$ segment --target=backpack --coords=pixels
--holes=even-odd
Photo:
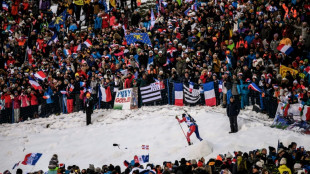
[[[192,115],[187,114],[190,119],[191,122],[196,123],[195,119],[191,116]]]

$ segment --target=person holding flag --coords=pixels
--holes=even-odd
[[[183,122],[187,122],[186,123],[189,128],[189,129],[186,136],[187,141],[190,146],[192,144],[190,140],[190,137],[194,131],[195,133],[197,138],[201,141],[204,140],[200,137],[199,133],[198,126],[196,123],[196,122],[189,114],[183,113],[182,115],[182,119],[179,119],[178,116],[174,117],[178,120],[179,124]]]

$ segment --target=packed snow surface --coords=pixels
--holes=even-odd
[[[31,153],[44,153],[35,166],[26,166],[21,164],[18,166],[26,172],[40,170],[47,171],[49,161],[53,154],[58,154],[59,162],[68,165],[77,165],[81,168],[87,168],[89,164],[93,164],[97,167],[102,167],[103,164],[109,164],[120,165],[123,171],[124,167],[123,160],[131,161],[135,155],[150,155],[150,162],[156,164],[162,164],[163,161],[169,161],[180,160],[183,156],[187,159],[214,158],[219,154],[223,154],[235,151],[246,151],[271,146],[276,147],[278,140],[282,141],[286,145],[293,141],[297,142],[298,145],[304,145],[308,150],[310,147],[310,139],[308,135],[303,135],[297,132],[270,128],[272,120],[268,119],[266,115],[256,113],[248,109],[241,111],[238,118],[239,132],[235,134],[230,134],[229,120],[225,113],[225,109],[218,107],[209,108],[204,106],[196,107],[167,106],[143,107],[137,110],[95,110],[92,116],[92,124],[86,127],[86,115],[82,112],[36,119],[15,124],[6,124],[0,125],[0,173],[7,169],[12,170],[13,165],[18,162],[23,160],[26,154]],[[199,127],[200,135],[204,139],[201,143],[193,134],[191,138],[193,145],[188,147],[185,137],[179,124],[175,118],[177,114],[180,118],[185,109],[194,117]],[[188,129],[184,122],[181,125],[186,135]],[[142,150],[141,145],[149,145],[149,150]],[[113,143],[118,143],[120,148],[113,146]]]

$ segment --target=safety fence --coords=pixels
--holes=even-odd
[[[218,83],[211,82],[204,84],[197,84],[191,83],[185,84],[164,79],[164,80],[153,83],[163,86],[160,89],[160,99],[154,101],[148,102],[143,102],[141,91],[144,87],[137,87],[137,107],[147,106],[170,105],[189,106],[204,105],[212,106],[219,105],[230,101],[226,99],[230,97],[229,92],[224,95],[219,90]],[[24,107],[15,107],[14,99],[12,103],[11,107],[2,107],[1,112],[1,123],[15,123],[20,121],[24,121],[30,119],[41,118],[47,117],[53,114],[59,115],[60,114],[65,114],[75,112],[84,111],[84,103],[86,99],[85,95],[81,96],[80,94],[74,94],[69,97],[67,95],[60,92],[55,92],[51,97],[53,99],[47,102],[49,100],[44,99],[36,105],[31,105]],[[112,99],[108,102],[101,100],[98,95],[98,88],[97,93],[91,95],[94,101],[94,109],[117,109],[117,107],[114,107],[114,101],[118,94],[117,91],[113,90],[110,91]],[[196,96],[188,96],[185,90],[191,90],[190,94],[196,92]],[[184,87],[179,91],[177,91],[175,84],[180,84]],[[211,85],[211,89],[214,92],[206,91],[206,84],[207,84]],[[213,97],[211,104],[209,102],[206,97],[210,96]],[[181,99],[182,104],[181,105],[177,102]],[[0,106],[4,106],[4,101],[2,100],[2,105]],[[223,97],[225,98],[224,103],[223,101]],[[182,94],[180,98],[180,96],[180,92]]]

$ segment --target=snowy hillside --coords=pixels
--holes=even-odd
[[[160,106],[156,107],[144,107],[138,110],[95,110],[92,119],[92,125],[86,126],[84,113],[83,112],[37,119],[16,124],[10,124],[0,125],[0,171],[2,172],[6,169],[11,170],[14,164],[22,160],[27,153],[44,153],[35,167],[20,165],[19,167],[27,171],[43,169],[46,172],[48,163],[53,154],[58,154],[59,163],[65,163],[66,166],[75,164],[83,168],[85,168],[94,163],[95,167],[100,167],[104,164],[119,164],[124,169],[123,160],[132,160],[134,155],[150,154],[150,162],[161,165],[163,161],[170,161],[179,160],[183,157],[190,159],[197,159],[202,157],[209,158],[216,157],[217,154],[222,153],[232,152],[236,150],[247,151],[257,148],[272,146],[276,146],[279,138],[286,145],[292,141],[296,141],[298,145],[310,145],[310,140],[309,136],[293,132],[270,128],[272,121],[267,119],[265,115],[255,113],[249,110],[242,111],[238,119],[239,127],[239,132],[236,134],[229,134],[230,129],[228,117],[224,114],[225,110],[221,108],[197,107],[185,107],[188,112],[196,119],[199,127],[200,134],[204,141],[199,142],[193,133],[192,138],[194,145],[187,147],[187,142],[175,117],[183,113],[183,108],[174,106]],[[141,149],[141,145],[149,145],[151,150],[147,151]],[[120,149],[113,146],[113,142],[120,144]],[[186,125],[182,124],[184,131],[188,131]]]

